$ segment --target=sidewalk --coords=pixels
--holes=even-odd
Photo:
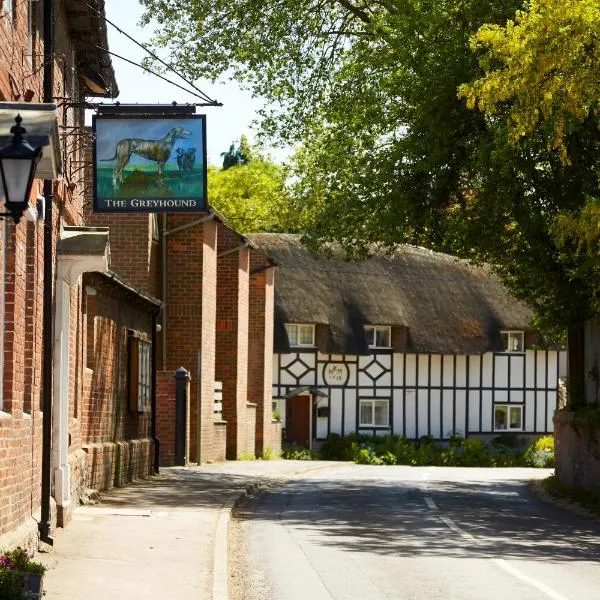
[[[231,508],[236,499],[253,486],[275,481],[282,481],[301,474],[330,467],[333,463],[278,460],[230,462],[199,467],[162,469],[158,476],[102,495],[101,502],[97,505],[80,507],[74,512],[73,521],[55,535],[54,546],[48,554],[41,554],[40,558],[48,567],[44,582],[47,600],[134,600],[150,598],[157,600],[227,600],[227,532]]]

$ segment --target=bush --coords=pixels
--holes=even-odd
[[[26,551],[21,548],[18,548],[12,551],[0,554],[0,597],[3,600],[24,600],[26,597],[23,587],[23,576],[26,574],[32,574],[43,575],[46,569],[42,564],[32,561],[29,557]]]
[[[338,433],[330,433],[324,441],[320,449],[320,456],[323,460],[346,461],[350,461],[354,459],[352,447],[353,439],[351,435],[343,439]]]
[[[524,451],[521,461],[524,466],[542,468],[552,468],[555,466],[554,447],[554,436],[544,436],[539,438]]]
[[[317,460],[319,457],[318,453],[312,450],[298,446],[292,445],[283,448],[281,454],[281,458],[287,460]]]

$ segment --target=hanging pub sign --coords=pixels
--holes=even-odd
[[[207,168],[205,115],[136,115],[115,113],[111,114],[99,114],[92,117],[95,142],[93,159],[94,171],[94,210],[98,212],[202,212],[207,210],[206,190]]]

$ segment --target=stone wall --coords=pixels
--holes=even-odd
[[[588,420],[566,411],[557,411],[554,416],[555,439],[556,477],[564,484],[588,490],[600,490],[600,423],[592,423]]]

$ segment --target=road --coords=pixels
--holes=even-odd
[[[267,490],[242,506],[232,529],[233,562],[231,566],[232,600],[528,600],[600,600],[600,523],[583,519],[536,500],[528,489],[527,481],[550,473],[524,469],[498,469],[430,468],[343,465]]]

